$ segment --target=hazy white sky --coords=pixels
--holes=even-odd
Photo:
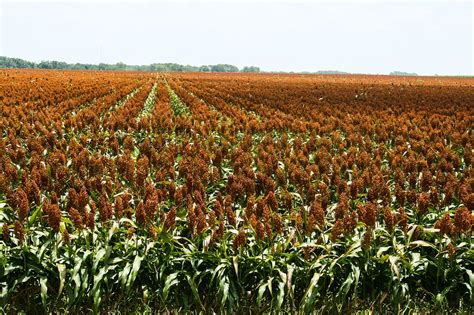
[[[153,1],[22,1],[0,0],[0,55],[23,58],[31,61],[51,60],[91,63],[113,63],[121,61],[130,64],[147,64],[157,62],[173,62],[194,65],[228,63],[240,66],[255,65],[264,70],[299,71],[336,70],[363,73],[388,73],[395,70],[431,74],[474,74],[474,1],[421,1],[302,1],[237,0]]]

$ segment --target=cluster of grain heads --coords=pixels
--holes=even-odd
[[[2,70],[8,76],[0,76],[0,124],[4,132],[0,140],[0,222],[2,226],[1,253],[6,258],[0,281],[2,302],[18,305],[22,299],[45,308],[59,304],[65,311],[80,312],[87,308],[98,310],[112,304],[143,300],[163,310],[231,311],[240,306],[245,311],[293,312],[320,309],[324,312],[350,312],[367,304],[389,313],[417,299],[434,298],[454,309],[471,301],[474,286],[470,281],[474,196],[472,161],[472,94],[464,81],[455,77],[417,80],[379,77],[345,77],[197,74],[106,73],[75,72],[67,73]]]

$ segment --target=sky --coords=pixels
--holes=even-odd
[[[386,74],[392,71],[415,72],[422,75],[474,75],[474,1],[439,0],[385,1],[362,1],[246,0],[194,0],[120,1],[100,0],[44,1],[0,0],[0,55],[21,58],[32,61],[55,60],[68,62],[145,64],[167,62],[195,65],[226,63],[240,67],[254,65],[265,71],[302,71],[335,70],[357,73]]]

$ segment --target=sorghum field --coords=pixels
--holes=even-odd
[[[474,78],[362,76],[358,75],[219,74],[17,70],[0,70],[0,229],[0,310],[4,312],[98,312],[187,311],[254,313],[273,311],[343,313],[361,310],[385,313],[420,311],[470,313],[474,304],[474,175],[473,164]]]

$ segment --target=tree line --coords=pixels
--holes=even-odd
[[[2,56],[0,56],[0,68],[18,68],[41,69],[63,69],[86,70],[109,70],[132,71],[172,72],[260,72],[259,67],[251,66],[247,66],[240,69],[234,65],[226,64],[205,65],[199,66],[184,65],[173,63],[155,63],[148,65],[130,65],[120,62],[113,64],[108,64],[104,63],[94,64],[74,63],[74,64],[58,61],[42,61],[37,63],[17,58],[13,58]]]

